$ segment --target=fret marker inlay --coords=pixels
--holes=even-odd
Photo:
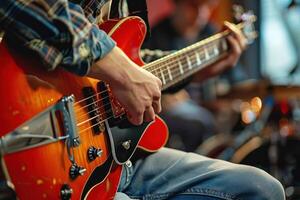
[[[219,53],[219,50],[217,45],[215,45],[214,48],[214,53],[216,57]]]
[[[180,69],[180,73],[183,74],[184,73],[182,65],[180,61],[178,61],[178,64]]]
[[[210,57],[207,49],[206,48],[204,49],[205,55],[205,59],[208,60],[210,59]]]
[[[173,79],[169,66],[167,68],[170,80],[174,80]]]
[[[165,86],[166,82],[166,81],[162,70],[160,70],[162,78],[162,81]]]
[[[186,60],[187,58],[188,67],[189,69],[193,69],[191,68],[193,67],[189,57],[187,55]]]
[[[196,54],[197,65],[200,65],[202,63],[200,57],[199,53],[197,51]]]

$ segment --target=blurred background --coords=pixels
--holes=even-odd
[[[287,199],[300,199],[300,86],[300,0],[294,0],[156,0],[148,0],[150,26],[152,27],[152,35],[143,46],[148,49],[170,51],[182,48],[197,41],[222,30],[224,21],[235,22],[235,16],[232,8],[234,4],[240,4],[246,11],[251,10],[257,17],[255,25],[258,35],[254,43],[249,46],[242,56],[239,63],[232,69],[215,78],[199,83],[195,77],[191,80],[181,89],[165,94],[163,100],[163,111],[161,115],[169,125],[171,134],[168,146],[234,162],[247,164],[259,167],[267,171],[281,181],[285,188]],[[182,31],[180,27],[195,27],[189,32]]]

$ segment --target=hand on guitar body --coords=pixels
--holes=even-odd
[[[135,125],[140,125],[143,121],[148,122],[154,120],[155,114],[161,112],[161,105],[160,101],[161,97],[161,90],[162,84],[159,78],[158,78],[149,72],[141,68],[129,59],[120,48],[116,47],[100,61],[95,63],[90,71],[89,76],[98,79],[103,80],[109,84],[114,95],[127,111],[127,116],[130,122]]]
[[[226,56],[222,59],[208,67],[207,67],[202,70],[195,76],[195,80],[200,82],[205,80],[209,78],[220,74],[226,70],[231,68],[235,66],[237,63],[242,53],[245,49],[247,45],[247,40],[240,29],[234,24],[227,22],[224,23],[225,28],[229,31],[229,35],[227,36],[227,40],[229,44],[230,48],[230,50]]]

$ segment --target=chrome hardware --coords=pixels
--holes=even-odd
[[[96,158],[101,156],[103,152],[103,150],[99,148],[98,149],[94,147],[89,147],[88,152],[87,151],[89,161],[92,161],[96,159]]]
[[[127,163],[125,163],[127,167],[131,168],[132,167],[132,163],[129,159],[128,161],[125,162]]]
[[[124,148],[124,149],[129,150],[131,146],[131,140],[130,140],[123,142],[122,145]]]
[[[233,7],[234,15],[237,21],[242,22],[241,24],[243,24],[241,28],[241,29],[247,40],[248,45],[249,44],[252,44],[257,37],[258,37],[258,33],[255,30],[254,23],[256,22],[257,18],[251,10],[246,12],[244,10],[242,6],[238,5],[234,5]]]
[[[68,185],[66,184],[64,184],[61,189],[60,193],[61,197],[61,200],[70,200],[73,192],[72,188]]]
[[[64,97],[54,105],[45,110],[23,124],[11,132],[6,134],[0,138],[0,149],[2,155],[27,149],[63,140],[67,140],[69,148],[76,147],[80,144],[77,129],[74,111],[74,95]],[[64,133],[61,133],[58,121],[56,114],[58,112],[62,113],[61,114],[64,131]]]
[[[71,147],[75,147],[79,146],[80,143],[77,129],[74,111],[74,105],[75,99],[74,95],[69,95],[71,96],[66,96],[61,99],[61,103],[57,104],[58,105],[63,114],[63,120],[65,135],[68,135],[69,137],[68,139],[70,143]]]
[[[71,179],[75,179],[76,178],[80,175],[83,176],[86,171],[86,169],[77,165],[78,164],[72,164],[70,168],[69,174]]]

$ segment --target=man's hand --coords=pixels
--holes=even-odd
[[[161,110],[161,90],[162,84],[160,80],[149,72],[141,68],[134,63],[116,46],[111,52],[93,66],[88,76],[102,80],[109,84],[113,93],[117,99],[127,111],[128,120],[135,125],[140,125],[144,121],[152,121],[155,117],[155,113],[159,113]]]
[[[247,43],[247,41],[240,29],[237,28],[234,24],[227,22],[224,23],[225,27],[232,33],[227,37],[231,49],[228,55],[224,58],[216,63],[212,64],[212,65],[205,68],[198,73],[195,77],[195,81],[200,81],[200,82],[209,78],[220,74],[224,71],[235,66],[241,54],[246,47]]]

